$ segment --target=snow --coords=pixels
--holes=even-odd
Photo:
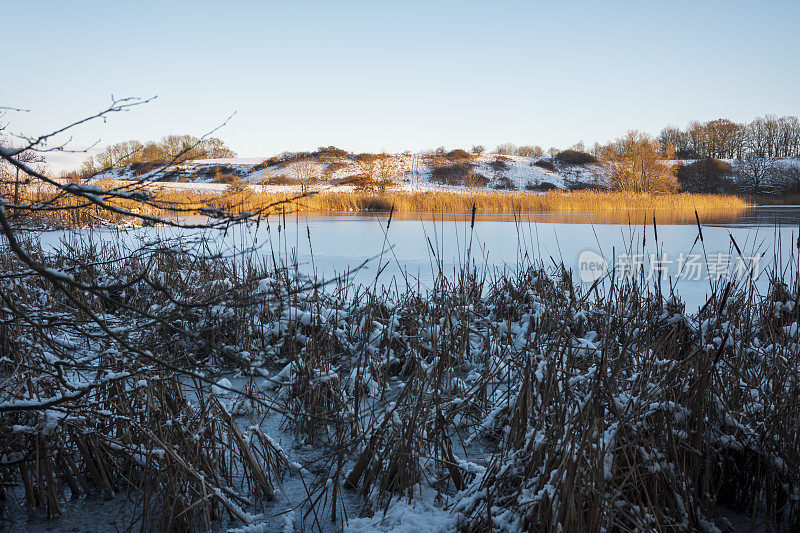
[[[491,410],[485,414],[482,428],[487,434],[491,430],[504,431],[507,427],[508,415],[507,406],[519,390],[516,371],[508,363],[510,353],[527,351],[532,333],[530,319],[540,320],[549,302],[531,301],[521,305],[519,301],[512,302],[527,312],[518,316],[499,318],[492,308],[498,302],[493,299],[486,303],[487,314],[479,315],[482,306],[469,307],[469,316],[475,318],[475,327],[482,336],[482,328],[492,328],[500,337],[513,336],[514,340],[506,344],[493,342],[489,348],[488,373],[495,374],[499,382],[509,382],[508,388],[491,391],[487,404]],[[420,494],[413,501],[397,498],[368,518],[352,518],[342,529],[349,531],[428,531],[433,532],[458,530],[458,513],[462,502],[479,500],[480,489],[468,494],[445,495],[415,487],[414,492]],[[261,317],[258,323],[264,327],[265,348],[276,348],[296,325],[296,340],[302,344],[308,337],[299,332],[321,322],[342,322],[335,327],[341,328],[343,351],[348,349],[345,328],[356,333],[358,338],[366,338],[370,348],[376,348],[386,339],[400,339],[394,307],[389,306],[391,317],[383,323],[372,319],[348,324],[346,310],[337,308],[335,302],[325,305],[304,301],[303,296],[298,296],[299,303],[288,305],[269,319]],[[242,516],[245,524],[236,531],[275,531],[276,525],[284,531],[293,531],[304,524],[298,524],[301,511],[287,512],[286,505],[300,501],[294,493],[294,499],[287,497],[275,504],[282,514],[265,519],[263,515],[252,515],[236,507],[236,514]],[[673,412],[676,426],[688,424],[689,413],[685,408],[664,402],[650,402],[629,390],[613,397],[614,405],[621,411],[640,412],[642,421],[655,412]],[[349,369],[343,366],[332,369],[309,368],[312,386],[334,386],[346,376],[351,377],[347,385],[352,392],[356,378],[375,394],[378,387],[366,366]],[[541,499],[556,500],[562,492],[558,487],[562,480],[549,471],[541,474],[541,484],[532,487],[518,503],[530,503]],[[556,377],[577,394],[579,401],[589,401],[586,390],[596,378],[597,366],[588,363],[586,368],[565,380],[563,374]],[[596,331],[587,331],[572,338],[575,356],[589,360],[599,357],[598,346],[602,340]],[[314,463],[299,455],[316,453],[313,449],[297,446],[290,451],[295,470],[285,479],[287,491],[299,491],[300,479],[309,473],[295,459],[309,465]],[[614,460],[613,453],[619,425],[611,424],[597,441],[604,451],[602,466],[606,479],[610,479]],[[431,341],[447,332],[446,324],[458,322],[459,313],[454,311],[449,317],[426,323],[419,330],[421,340]],[[298,363],[288,363],[272,379],[263,381],[259,386],[287,388],[299,373]],[[536,369],[533,373],[537,383],[544,383],[551,375],[547,362],[535,348],[530,352]],[[212,387],[214,393],[225,396],[230,388],[242,389],[234,376],[219,378]],[[709,319],[703,327],[707,339],[717,339],[717,345],[723,342],[718,332],[728,330],[727,321],[715,326]],[[662,461],[656,449],[643,453],[648,461],[647,468],[657,472],[672,466]],[[543,431],[532,434],[532,443],[555,450],[561,449]],[[465,368],[464,382],[447,376],[460,389],[466,389],[478,379],[480,371],[467,373]],[[218,319],[232,315],[233,311],[228,305],[221,304],[209,310],[208,314]],[[465,470],[475,473],[479,480],[484,473],[485,465],[456,460]],[[40,421],[42,429],[46,430],[58,422],[60,414],[49,409],[45,418]],[[513,511],[495,514],[495,520],[502,521],[506,530],[514,529],[508,524],[516,524]],[[742,445],[737,433],[736,439],[727,434],[715,441],[722,446],[733,447]],[[258,292],[269,299],[272,280],[265,277],[258,285]],[[226,290],[234,284],[229,278],[223,278],[212,283],[215,289]],[[58,337],[57,345],[71,349],[80,347],[65,337]],[[746,428],[731,417],[725,419],[728,426],[739,428],[743,434]],[[776,304],[775,311],[794,310],[793,302]],[[678,230],[662,229],[662,238],[669,238],[674,230],[679,238],[684,236]],[[667,324],[689,319],[680,315],[665,318]],[[797,323],[786,326],[787,335],[797,335]],[[35,426],[16,425],[14,431],[31,432]],[[579,310],[572,316],[577,320],[585,320],[589,314]],[[374,362],[382,364],[394,357],[390,349],[386,351],[385,358]],[[432,365],[420,359],[420,370],[427,373]],[[102,380],[111,380],[125,374],[106,373]],[[714,229],[707,233],[709,247],[713,246]],[[727,242],[728,230],[720,230],[722,238],[719,242]],[[482,346],[475,344],[470,347],[481,356]],[[362,236],[357,244],[363,248],[369,241]],[[496,298],[515,299],[508,291]],[[45,407],[50,398],[30,405]],[[285,435],[273,427],[265,427],[275,435]],[[528,171],[521,164],[515,166],[521,175]],[[67,275],[53,269],[49,274],[56,277]],[[0,408],[18,407],[22,404],[0,404]],[[392,232],[402,231],[403,225],[392,225]],[[528,290],[525,297],[533,299],[536,294]],[[577,232],[588,234],[587,228],[578,227]],[[515,468],[514,463],[508,462],[502,468]],[[141,379],[136,386],[147,386],[147,382]],[[708,521],[707,528],[711,530],[716,526]],[[391,410],[395,403],[389,402],[386,406]],[[490,456],[485,452],[477,461]],[[225,405],[231,405],[232,400],[226,398]],[[112,326],[114,332],[125,329]],[[262,377],[271,373],[263,369]],[[221,500],[223,493],[214,492]],[[619,228],[607,228],[616,233]],[[602,239],[608,243],[615,242],[610,239]],[[503,401],[501,393],[510,401]],[[350,233],[345,239],[353,240]],[[479,487],[476,480],[471,486]],[[533,401],[542,402],[540,396]],[[329,240],[338,247],[342,245]]]
[[[268,158],[252,158],[203,159],[184,162],[157,169],[142,175],[136,175],[130,167],[114,170],[98,175],[97,179],[116,180],[142,179],[155,182],[161,187],[222,192],[228,184],[215,182],[215,170],[221,168],[227,172],[232,171],[246,183],[263,192],[286,192],[299,190],[299,186],[285,185],[263,185],[270,180],[280,176],[291,179],[295,174],[296,162],[282,162],[255,169]],[[535,165],[542,158],[488,154],[474,157],[469,160],[472,170],[488,179],[486,189],[496,189],[506,180],[518,191],[549,184],[558,188],[565,188],[572,182],[577,182],[601,185],[605,175],[604,171],[596,165],[559,165],[556,172]],[[434,165],[441,166],[462,163],[420,154],[391,154],[390,158],[395,169],[394,188],[404,190],[433,190],[438,189],[469,190],[466,186],[440,184],[432,179]],[[338,159],[335,164],[313,162],[320,179],[315,189],[353,190],[353,186],[343,185],[339,182],[363,172],[361,164],[353,157]],[[492,165],[501,156],[505,169],[496,168]]]
[[[96,179],[117,181],[121,184],[128,180],[146,180],[162,188],[218,193],[224,192],[228,185],[218,181],[217,175],[232,173],[258,192],[281,194],[300,193],[300,185],[274,185],[269,182],[281,177],[291,180],[295,175],[297,163],[281,162],[262,167],[267,157],[238,158],[201,159],[174,164],[139,175],[130,167],[111,170],[97,176]],[[607,180],[607,172],[597,164],[577,165],[559,164],[548,158],[486,155],[472,157],[468,162],[474,172],[483,176],[489,180],[483,189],[494,190],[505,190],[508,184],[512,190],[523,192],[551,188],[568,189],[575,185],[603,187]],[[391,189],[403,191],[421,191],[440,190],[469,191],[467,186],[437,183],[433,178],[434,166],[444,166],[466,162],[425,154],[390,154],[391,164],[396,170]],[[309,189],[313,191],[351,192],[356,187],[342,183],[362,173],[364,167],[352,156],[340,158],[333,163],[315,161],[312,156],[311,162],[319,178]],[[800,157],[773,158],[774,169],[800,168]],[[556,171],[545,169],[535,163],[543,160],[555,165]],[[676,160],[667,162],[672,165],[689,165],[697,160]],[[733,159],[725,159],[735,169],[741,168],[744,162]],[[92,193],[91,186],[81,186],[82,195],[89,197]],[[506,168],[499,168],[494,163],[499,156]]]
[[[212,392],[217,395],[224,395],[229,393],[232,386],[231,381],[226,378],[222,378],[216,382],[216,384],[212,388]]]
[[[192,160],[192,163],[196,165],[221,165],[244,166],[253,166],[258,164],[265,160],[265,157],[245,158],[238,157],[236,158],[200,159]]]
[[[351,519],[344,528],[344,532],[355,533],[380,532],[409,533],[443,533],[457,530],[456,516],[436,506],[429,499],[416,499],[410,504],[405,501],[394,501],[390,503],[385,513],[378,512],[374,517]]]

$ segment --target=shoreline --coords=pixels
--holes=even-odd
[[[103,199],[100,205],[93,201],[73,202],[53,198],[53,194],[47,191],[33,191],[24,198],[30,206],[50,202],[54,209],[39,214],[45,222],[68,226],[93,224],[98,217],[105,219],[109,215],[104,206],[114,205],[122,211],[105,222],[118,223],[141,217],[202,216],[225,214],[240,217],[247,215],[260,217],[284,213],[341,213],[369,215],[390,212],[392,216],[431,215],[465,216],[490,215],[525,216],[535,215],[591,217],[594,221],[638,224],[652,222],[653,218],[659,223],[695,223],[698,217],[703,222],[721,222],[743,213],[755,205],[744,198],[724,195],[681,193],[662,194],[636,193],[590,189],[567,192],[561,190],[544,192],[476,190],[472,191],[387,189],[383,190],[334,189],[312,190],[305,193],[288,189],[278,192],[254,192],[238,189],[216,192],[178,191],[148,184],[132,183],[122,185],[107,183],[110,187],[96,187],[103,182],[93,182],[90,191],[105,190],[104,194],[92,196]],[[143,201],[127,197],[133,191],[146,192],[150,197]]]
[[[258,193],[238,192],[233,194],[209,195],[204,193],[182,194],[168,193],[160,195],[161,199],[178,203],[206,203],[210,206],[231,208],[252,207],[242,211],[254,211],[276,202],[289,202],[294,209],[306,212],[314,211],[359,212],[367,213],[382,212],[472,214],[474,204],[476,212],[487,214],[593,214],[612,212],[647,211],[692,212],[696,211],[733,213],[755,205],[737,196],[686,193],[666,194],[632,193],[612,191],[588,190],[567,192],[555,191],[540,193],[513,191],[462,191],[440,190],[413,191],[399,190],[373,191],[311,191],[306,195],[286,193]]]

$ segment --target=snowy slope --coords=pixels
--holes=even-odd
[[[434,171],[437,167],[467,165],[471,172],[486,178],[485,189],[540,190],[552,188],[568,188],[576,183],[602,186],[604,171],[596,165],[558,165],[553,171],[536,165],[542,158],[488,155],[474,156],[467,160],[450,160],[445,157],[426,154],[391,154],[388,165],[392,167],[394,187],[402,189],[436,188],[467,190],[467,184],[458,181],[445,183],[436,179]],[[98,178],[115,179],[141,179],[178,184],[183,188],[206,188],[213,190],[220,188],[209,186],[214,184],[223,185],[236,178],[252,185],[291,185],[297,177],[301,165],[311,166],[320,183],[334,188],[347,185],[356,176],[363,175],[369,164],[352,155],[329,160],[311,156],[300,161],[284,161],[266,165],[265,158],[240,158],[195,160],[142,172],[141,167],[126,167],[101,174]],[[550,159],[543,160],[552,163]]]
[[[134,166],[113,170],[100,175],[100,178],[129,180],[138,179],[161,182],[167,187],[215,191],[223,191],[231,181],[239,179],[261,190],[291,190],[299,188],[297,178],[303,165],[316,177],[314,188],[337,189],[348,189],[355,186],[354,180],[368,172],[370,165],[363,156],[348,155],[334,157],[311,154],[298,160],[254,158],[203,159],[153,169]],[[452,160],[443,154],[390,154],[384,164],[392,168],[392,188],[412,190],[429,189],[469,190],[468,184],[460,177],[453,179],[437,179],[437,170],[461,166],[469,169],[470,173],[482,177],[483,185],[472,183],[472,187],[523,191],[541,191],[554,188],[567,189],[590,187],[603,187],[607,177],[606,173],[599,165],[568,165],[555,163],[554,159],[513,156],[500,156],[492,154]],[[770,161],[775,176],[790,168],[800,173],[800,158],[776,158]],[[725,159],[736,170],[746,175],[745,162]],[[673,165],[690,165],[694,160],[669,161]],[[379,174],[373,168],[373,179]],[[768,177],[764,185],[771,184]]]

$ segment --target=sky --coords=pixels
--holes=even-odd
[[[444,146],[449,149],[505,143],[566,147],[578,142],[607,142],[634,128],[657,134],[663,126],[724,117],[743,122],[764,114],[800,115],[800,61],[797,42],[800,1],[629,1],[491,2],[456,1],[354,2],[136,1],[9,1],[0,2],[0,47],[6,58],[0,83],[0,105],[29,110],[6,113],[7,131],[33,136],[50,131],[107,107],[112,97],[158,97],[148,104],[72,130],[70,148],[77,150],[133,139],[149,140],[173,133],[203,135],[235,115],[217,134],[242,157],[256,157],[333,145],[353,151],[414,151]],[[54,168],[76,166],[85,153],[50,156]]]

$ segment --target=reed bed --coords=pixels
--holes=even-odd
[[[544,193],[490,191],[437,191],[411,192],[392,190],[382,192],[357,190],[313,192],[309,194],[256,192],[246,190],[222,194],[184,190],[178,191],[152,186],[138,185],[138,189],[146,191],[150,198],[145,202],[115,197],[106,199],[105,205],[96,205],[69,195],[40,192],[26,195],[25,200],[28,205],[49,205],[49,210],[36,210],[31,213],[39,222],[61,227],[81,227],[100,224],[116,224],[133,219],[109,211],[106,206],[115,206],[134,213],[160,217],[177,217],[191,215],[214,216],[221,212],[234,215],[245,213],[267,214],[282,211],[366,213],[392,211],[399,216],[419,214],[470,214],[474,208],[481,214],[514,215],[518,214],[595,215],[598,222],[640,222],[645,214],[653,214],[664,223],[692,223],[696,210],[709,222],[728,219],[748,208],[750,204],[736,196],[682,193],[676,194],[641,194],[603,190],[551,191]],[[29,211],[19,210],[19,215],[26,215]]]
[[[263,193],[239,194],[231,196],[209,196],[206,201],[209,205],[231,209],[237,207],[249,211],[258,211],[259,207],[289,199],[291,208],[305,211],[366,212],[394,210],[397,214],[440,213],[470,213],[475,205],[479,213],[494,214],[598,214],[618,217],[626,213],[655,212],[665,217],[679,217],[689,221],[693,220],[695,211],[703,212],[704,218],[725,217],[742,211],[750,205],[740,198],[732,196],[697,194],[638,194],[612,191],[585,190],[573,192],[551,191],[543,193],[465,191],[461,192],[439,191],[412,192],[394,191],[380,192],[320,192],[308,197],[293,199],[292,195]]]
[[[636,277],[611,277],[586,289],[562,265],[549,269],[529,260],[501,273],[477,267],[467,247],[459,271],[447,274],[432,247],[432,262],[440,273],[430,290],[399,282],[393,289],[303,278],[292,263],[245,251],[226,257],[197,253],[199,243],[163,243],[132,254],[119,240],[104,244],[78,239],[48,253],[33,239],[23,243],[29,253],[51,269],[37,277],[7,254],[0,256],[1,323],[0,472],[7,520],[15,518],[14,504],[49,517],[63,514],[76,495],[108,496],[122,490],[130,503],[121,527],[151,530],[199,530],[221,527],[339,530],[347,524],[400,525],[414,512],[436,516],[442,529],[469,531],[733,530],[732,513],[739,513],[769,529],[791,531],[800,527],[800,275],[800,261],[790,257],[790,270],[772,269],[769,292],[760,295],[748,278],[717,284],[702,309],[688,313],[679,297]],[[273,420],[293,439],[292,446],[279,446]],[[303,493],[298,502],[283,493],[290,484]],[[67,288],[53,272],[68,273],[76,283]]]

